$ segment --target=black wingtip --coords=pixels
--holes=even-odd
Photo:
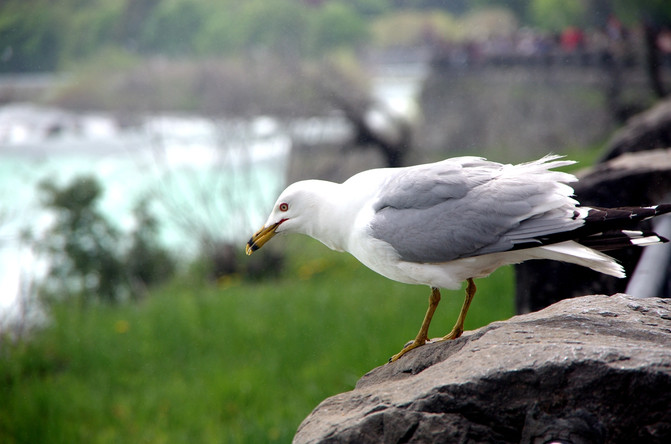
[[[655,209],[655,215],[660,215],[668,213],[671,213],[671,204],[661,204],[654,207]]]
[[[671,213],[671,204],[661,204],[657,205],[642,207],[624,207],[610,208],[590,207],[585,219],[585,224],[618,224],[622,221],[637,222],[650,219],[654,217],[668,213]]]

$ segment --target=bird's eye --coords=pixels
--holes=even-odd
[[[286,203],[281,203],[279,206],[279,210],[283,212],[284,212],[288,211],[289,207],[290,206]]]

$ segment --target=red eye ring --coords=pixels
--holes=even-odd
[[[290,206],[286,203],[281,203],[278,208],[279,208],[280,211],[284,212],[288,211],[289,207]]]

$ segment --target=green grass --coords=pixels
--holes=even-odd
[[[350,389],[365,372],[386,362],[406,341],[414,337],[425,312],[429,291],[427,287],[398,284],[371,272],[348,255],[333,252],[305,237],[279,244],[294,252],[281,278],[255,283],[226,280],[215,286],[188,276],[152,293],[147,299],[135,305],[95,306],[83,310],[67,305],[54,306],[51,325],[28,341],[0,344],[0,443],[72,443],[289,442],[301,420],[325,397]],[[489,278],[476,281],[479,289],[465,325],[468,330],[513,315],[513,270],[504,267]],[[453,325],[462,300],[462,291],[445,291],[430,332],[434,336],[444,335]]]
[[[604,148],[604,143],[596,143],[586,147],[567,147],[562,152],[566,159],[576,161],[577,163],[568,167],[560,168],[562,170],[574,173],[583,169],[588,168],[596,164],[599,158],[605,153]]]

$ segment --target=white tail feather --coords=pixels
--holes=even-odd
[[[568,241],[532,249],[539,259],[552,259],[584,266],[596,271],[616,277],[621,278],[626,277],[624,269],[616,260],[609,256],[592,249],[579,244],[573,241]]]
[[[642,231],[621,230],[622,233],[628,236],[631,244],[642,247],[652,245],[658,244],[663,242],[659,236],[655,234],[645,235]]]

